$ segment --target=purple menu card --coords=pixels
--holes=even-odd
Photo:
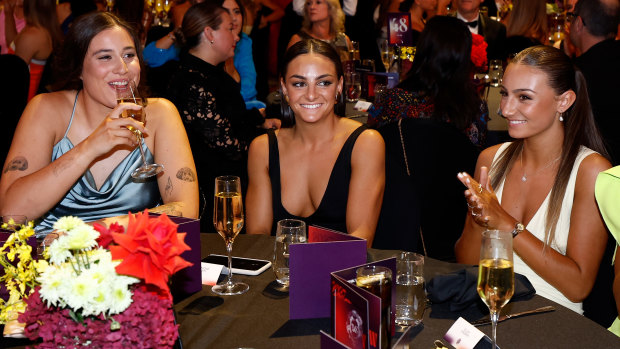
[[[300,319],[330,317],[331,313],[330,308],[330,273],[365,263],[366,259],[366,240],[320,227],[310,226],[308,230],[308,243],[302,244],[291,244],[290,249],[289,269],[290,273],[289,302],[290,307],[289,311],[290,319]]]

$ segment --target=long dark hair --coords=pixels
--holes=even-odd
[[[140,40],[131,26],[113,14],[106,12],[93,12],[82,16],[75,20],[68,32],[63,45],[56,60],[54,60],[54,71],[56,75],[56,82],[53,87],[53,90],[73,89],[81,89],[83,85],[80,77],[82,73],[84,59],[87,51],[93,38],[104,30],[119,27],[125,30],[132,38],[140,62],[142,65],[142,52]]]
[[[209,27],[215,30],[219,29],[222,22],[221,14],[225,12],[227,13],[227,10],[220,5],[224,2],[220,0],[208,0],[191,6],[184,15],[180,31],[175,31],[178,40],[186,50],[196,47],[200,43],[201,35],[206,27]]]
[[[510,64],[518,64],[530,66],[546,74],[548,83],[554,91],[556,95],[560,95],[567,91],[572,90],[576,95],[576,100],[563,114],[564,139],[562,144],[560,165],[552,188],[545,223],[545,237],[544,242],[547,247],[554,239],[555,231],[568,181],[581,146],[587,147],[610,159],[596,125],[590,106],[585,80],[581,71],[575,68],[570,58],[560,50],[549,46],[534,46],[521,51]],[[522,138],[511,143],[493,164],[490,171],[493,187],[497,188],[504,179],[521,153],[524,142]]]
[[[481,100],[473,84],[471,77],[472,68],[471,57],[472,38],[469,30],[464,22],[454,17],[437,16],[430,19],[421,33],[412,67],[408,75],[399,86],[405,90],[421,92],[430,96],[434,102],[433,118],[444,121],[448,121],[459,129],[464,130],[471,125],[480,113]]]
[[[334,65],[338,80],[343,78],[344,74],[342,64],[338,52],[329,44],[320,40],[312,39],[306,39],[298,42],[291,46],[286,52],[283,58],[280,75],[283,81],[286,81],[286,77],[288,66],[293,59],[300,55],[312,53],[322,55],[331,61]],[[295,123],[294,115],[283,95],[281,102],[282,124],[283,127],[292,127]],[[334,111],[336,115],[344,115],[346,107],[345,101],[342,93],[336,96],[338,102],[334,105]],[[343,86],[343,92],[346,91],[346,86]]]

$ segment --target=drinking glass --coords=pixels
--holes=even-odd
[[[345,75],[346,82],[345,80],[346,89],[347,93],[346,94],[346,102],[357,102],[361,94],[361,85],[360,74],[355,72],[350,72]]]
[[[382,63],[383,63],[386,72],[389,72],[389,67],[390,69],[391,63],[392,55],[388,40],[382,40],[380,50]]]
[[[422,322],[426,301],[425,282],[423,273],[424,261],[424,256],[411,252],[402,252],[397,256],[396,295],[396,316],[395,321],[397,325],[406,326],[415,326]]]
[[[351,41],[351,45],[349,51],[349,59],[353,61],[360,61],[360,57],[359,42],[353,41]]]
[[[549,15],[549,42],[555,42],[563,40],[565,37],[565,25],[566,21],[565,19],[565,15],[560,13],[553,13]]]
[[[391,335],[390,322],[391,293],[392,275],[392,271],[388,268],[385,267],[372,265],[373,266],[365,266],[361,267],[356,270],[356,285],[367,290],[373,294],[381,298],[381,307],[380,348],[390,348]]]
[[[121,117],[127,118],[128,117],[132,118],[137,121],[146,124],[146,114],[144,110],[144,106],[146,105],[146,100],[140,96],[138,89],[133,81],[129,81],[126,85],[115,85],[117,100],[118,103],[133,103],[143,107],[142,108],[138,110],[127,109],[122,112]],[[143,140],[142,133],[138,130],[132,127],[128,127],[136,136],[138,143],[138,147],[142,160],[143,165],[134,170],[131,175],[133,178],[143,180],[156,175],[163,171],[164,166],[156,163],[151,164],[147,164],[145,152],[143,145]]]
[[[289,245],[295,243],[306,243],[306,226],[304,221],[292,219],[285,219],[277,222],[276,238],[275,242],[273,262],[273,269],[276,276],[276,281],[285,289],[289,287]]]
[[[214,209],[213,216],[213,223],[217,231],[225,241],[228,258],[228,276],[226,280],[212,287],[212,291],[219,295],[235,295],[247,292],[249,288],[248,284],[233,280],[232,265],[232,247],[234,240],[242,228],[244,223],[243,204],[242,200],[240,178],[236,176],[220,176],[215,179]]]
[[[494,87],[499,87],[501,83],[503,75],[503,64],[502,60],[494,59],[496,60],[491,60],[489,64],[489,74],[488,72],[489,77],[490,85]]]
[[[114,9],[115,4],[115,0],[106,0],[106,11],[108,12],[112,12]]]
[[[514,292],[514,278],[513,259],[512,236],[511,232],[495,230],[485,230],[482,235],[477,291],[482,300],[486,303],[490,311],[490,317],[492,324],[492,348],[496,348],[496,329],[501,308],[509,301]]]

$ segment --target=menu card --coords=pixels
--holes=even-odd
[[[330,273],[364,263],[366,259],[366,240],[356,237],[320,227],[310,226],[308,230],[308,243],[302,244],[291,244],[289,248],[290,253],[289,264],[290,277],[289,296],[289,313],[290,319],[300,319],[330,317]]]
[[[196,219],[184,217],[172,216],[167,216],[178,226],[177,230],[179,233],[186,232],[184,241],[191,249],[182,253],[181,257],[194,264],[181,270],[171,276],[171,292],[175,300],[178,301],[192,294],[202,290],[201,254],[200,227],[200,221]],[[151,216],[156,216],[159,214],[150,213]]]
[[[387,13],[388,25],[388,39],[389,45],[395,46],[394,45],[407,47],[414,46],[413,40],[413,36],[411,26],[411,14],[408,12],[394,12],[392,13]]]
[[[336,272],[331,274],[332,296],[332,336],[324,334],[321,343],[321,348],[338,348],[333,344],[337,343],[351,349],[371,349],[380,347],[381,339],[381,298],[364,289],[357,286],[355,282],[357,268],[364,266],[383,266],[392,270],[391,299],[395,299],[396,258],[391,258],[375,262],[364,264]],[[395,311],[394,302],[392,302],[389,323],[393,325]],[[387,335],[393,335],[395,326],[391,325],[392,333]]]

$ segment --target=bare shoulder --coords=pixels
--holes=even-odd
[[[487,148],[482,151],[479,156],[478,159],[477,167],[484,166],[489,167],[492,163],[495,156],[498,151],[503,144],[504,143],[501,143]]]
[[[180,119],[178,111],[173,103],[168,100],[164,98],[149,98],[148,103],[146,108],[147,118],[148,127],[161,125],[170,125],[170,123],[175,123],[179,119]]]
[[[597,153],[593,153],[584,158],[579,167],[577,176],[577,180],[578,184],[582,183],[594,186],[594,184],[599,173],[611,168],[611,164],[606,158],[601,155]]]
[[[289,48],[296,43],[300,41],[301,41],[301,37],[297,34],[294,34],[291,38],[287,46],[287,50]]]
[[[20,124],[24,124],[28,125],[35,124],[37,129],[56,130],[62,130],[63,134],[68,125],[73,107],[76,91],[58,91],[60,92],[46,93],[37,95],[29,102],[24,111],[20,120]]]

